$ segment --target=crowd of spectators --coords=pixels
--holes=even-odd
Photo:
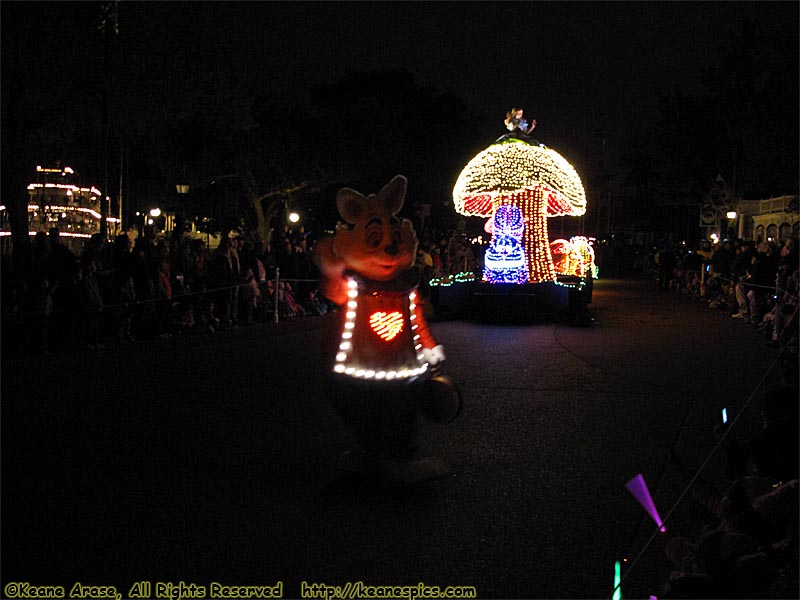
[[[312,241],[301,225],[293,229],[288,226],[274,233],[269,244],[259,239],[255,232],[241,231],[222,236],[217,247],[210,249],[202,238],[157,235],[153,228],[146,228],[136,240],[123,233],[107,243],[100,234],[93,235],[80,252],[72,252],[57,229],[34,235],[30,263],[23,270],[3,269],[3,294],[4,342],[6,349],[34,355],[71,351],[77,348],[101,349],[108,345],[193,333],[207,333],[274,320],[277,294],[277,314],[279,321],[326,314],[335,307],[318,292],[319,274],[311,259]],[[420,243],[416,263],[422,272],[423,292],[429,279],[476,268],[474,247],[462,232],[452,231]]]
[[[719,310],[763,335],[768,346],[783,348],[786,355],[781,385],[764,394],[762,401],[763,430],[741,442],[725,423],[714,431],[726,453],[726,471],[717,477],[705,477],[686,467],[673,453],[669,463],[683,475],[692,497],[703,507],[708,520],[695,538],[667,535],[666,553],[674,567],[659,598],[795,598],[798,587],[798,503],[798,429],[797,345],[798,341],[798,252],[796,239],[788,238],[784,243],[731,240],[715,244],[703,241],[697,248],[675,247],[664,243],[653,253],[652,262],[658,289],[692,295],[713,310]],[[710,479],[729,481],[727,489],[715,488]]]
[[[798,294],[800,287],[798,272],[798,248],[796,239],[789,237],[782,244],[772,241],[758,243],[744,240],[728,240],[715,244],[704,240],[697,248],[675,247],[667,243],[658,247],[653,257],[659,290],[689,294],[704,302],[712,309],[726,311],[732,318],[741,320],[764,335],[767,344],[774,347],[788,346],[796,356],[798,341]]]
[[[139,339],[165,337],[196,332],[211,332],[270,320],[274,317],[276,268],[279,274],[277,295],[278,313],[284,319],[323,314],[329,306],[318,294],[316,283],[318,275],[311,261],[305,232],[285,230],[274,236],[274,248],[247,232],[223,236],[217,248],[210,250],[202,238],[157,236],[151,227],[134,240],[121,233],[108,244],[100,234],[93,235],[79,254],[69,249],[57,229],[37,233],[33,239],[31,257],[26,269],[17,271],[4,266],[3,290],[4,341],[11,349],[33,354],[67,351],[82,347],[99,349],[110,343],[129,343]]]
[[[796,385],[780,385],[763,395],[762,404],[763,428],[747,440],[739,440],[726,423],[718,426],[715,431],[726,454],[725,472],[720,479],[730,482],[726,489],[720,489],[707,478],[688,468],[673,454],[670,460],[672,466],[680,472],[692,497],[702,508],[707,520],[695,538],[667,535],[665,551],[674,568],[658,598],[796,598],[798,589],[798,526],[798,504],[800,500],[798,493],[798,389]]]

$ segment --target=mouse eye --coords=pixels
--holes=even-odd
[[[381,243],[382,239],[382,232],[379,226],[372,226],[367,229],[366,234],[365,240],[367,247],[373,249],[379,247]]]
[[[402,238],[402,237],[399,231],[393,231],[391,235],[391,243],[396,246],[401,244]]]

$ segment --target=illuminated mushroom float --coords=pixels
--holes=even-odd
[[[585,192],[580,177],[570,163],[552,149],[513,138],[493,144],[474,157],[461,172],[454,187],[453,194],[455,209],[462,215],[488,218],[487,231],[492,231],[492,241],[486,254],[488,261],[484,268],[484,280],[490,282],[536,283],[556,281],[556,272],[551,255],[547,220],[551,217],[584,215],[586,208]],[[519,272],[519,259],[511,263],[508,270],[501,268],[505,257],[517,257],[513,249],[516,241],[520,244],[524,265],[523,275],[509,277],[508,273]]]

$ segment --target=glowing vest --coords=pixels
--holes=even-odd
[[[393,380],[414,377],[426,372],[428,365],[423,356],[416,311],[416,293],[417,281],[410,270],[391,282],[379,282],[361,278],[354,274],[347,274],[348,296],[339,346],[334,365],[334,372],[360,379]]]

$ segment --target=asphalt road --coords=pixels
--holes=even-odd
[[[748,326],[685,296],[657,292],[649,280],[600,280],[595,287],[591,327],[544,322],[523,326],[454,321],[432,322],[432,332],[447,350],[447,372],[460,384],[465,410],[454,424],[423,427],[423,449],[448,461],[452,473],[444,479],[411,488],[388,487],[338,474],[335,460],[353,441],[326,401],[323,371],[325,317],[117,347],[36,362],[4,360],[2,368],[2,590],[11,582],[72,587],[74,583],[116,586],[124,598],[135,581],[282,585],[284,597],[300,597],[302,581],[335,584],[361,581],[373,585],[469,585],[485,598],[606,598],[611,596],[614,560],[641,556],[622,584],[625,598],[656,596],[669,571],[660,536],[649,542],[655,527],[624,487],[626,481],[641,471],[671,532],[697,538],[700,513],[689,498],[678,501],[685,487],[666,459],[670,446],[691,466],[700,466],[712,449],[721,406],[740,417],[735,429],[743,438],[759,429],[759,390],[776,385],[780,369],[773,369],[778,353]],[[721,455],[714,455],[704,473],[724,486]]]

